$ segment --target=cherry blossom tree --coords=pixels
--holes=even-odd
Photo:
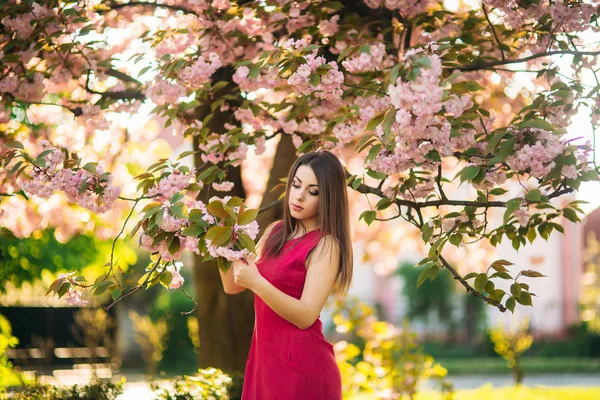
[[[195,253],[196,314],[202,327],[201,364],[243,370],[252,321],[252,295],[225,296],[221,289],[217,267],[226,270],[232,262],[253,251],[258,231],[281,212],[282,195],[273,189],[285,186],[285,174],[297,154],[322,148],[335,152],[346,163],[348,189],[369,199],[358,219],[367,222],[402,219],[417,227],[427,248],[419,283],[445,268],[471,293],[500,311],[533,304],[525,278],[544,276],[500,258],[476,272],[462,274],[445,256],[450,246],[461,247],[484,240],[493,246],[509,239],[515,249],[561,228],[561,218],[579,222],[579,201],[560,203],[554,200],[577,190],[583,181],[598,181],[598,167],[590,157],[594,144],[563,138],[574,115],[588,107],[593,125],[600,121],[597,70],[598,45],[579,38],[598,29],[597,1],[521,1],[443,2],[423,0],[308,1],[267,0],[263,1],[197,0],[190,1],[8,0],[0,5],[0,110],[3,212],[0,222],[17,236],[27,236],[45,211],[60,215],[63,207],[41,207],[56,196],[101,220],[112,221],[114,238],[135,237],[154,259],[136,282],[128,284],[120,274],[112,254],[107,257],[106,274],[96,277],[62,274],[49,289],[73,302],[83,301],[82,290],[98,295],[109,291],[114,302],[157,283],[176,290],[182,283],[180,258],[184,249]],[[246,207],[241,171],[249,150],[261,155],[271,139],[279,141],[262,206],[256,210]],[[180,154],[177,159],[142,157],[131,144],[150,149],[153,137],[146,130],[127,123],[143,114],[193,145],[191,151]],[[524,73],[531,77],[532,90],[514,90],[513,77]],[[560,59],[569,58],[571,67],[568,75],[557,66]],[[509,293],[496,285],[503,279],[511,282]],[[590,87],[582,77],[592,75],[597,85]],[[498,224],[490,215],[499,209],[503,214]],[[69,219],[69,225],[80,226],[83,219]]]

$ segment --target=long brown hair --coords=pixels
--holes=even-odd
[[[266,239],[262,252],[265,257],[274,257],[280,253],[294,231],[303,226],[298,221],[290,215],[289,205],[290,185],[300,165],[309,166],[315,174],[319,188],[319,203],[317,221],[317,227],[323,235],[331,234],[334,239],[338,242],[341,254],[338,269],[338,273],[333,292],[338,296],[347,292],[351,283],[353,270],[353,254],[349,223],[349,209],[345,171],[338,158],[326,149],[303,154],[297,159],[289,171],[283,209],[283,219],[275,223],[280,226],[279,230],[274,228]]]

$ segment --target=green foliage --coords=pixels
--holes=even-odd
[[[33,399],[40,400],[116,400],[118,396],[123,393],[123,387],[124,379],[118,383],[113,383],[108,380],[98,380],[85,385],[75,385],[72,387],[60,387],[38,383],[25,385],[16,389],[12,394],[11,400],[29,400]]]
[[[530,348],[533,342],[533,337],[528,333],[529,323],[529,319],[524,319],[520,326],[513,331],[508,331],[501,327],[497,327],[490,330],[490,338],[494,344],[494,351],[507,361],[507,366],[512,369],[515,379],[515,384],[519,384],[523,381],[524,373],[520,363],[521,355]]]
[[[229,390],[232,385],[232,378],[219,369],[213,368],[208,368],[204,369],[199,369],[198,372],[190,376],[186,375],[177,377],[171,380],[170,385],[173,388],[162,387],[156,383],[151,384],[152,390],[156,392],[155,400],[194,400],[198,399],[209,400],[230,400]]]
[[[12,331],[10,323],[7,318],[0,314],[0,394],[7,387],[20,383],[22,380],[19,374],[14,371],[12,363],[8,359],[6,355],[6,350],[9,348],[15,348],[18,344],[18,339],[12,335]]]
[[[432,281],[424,280],[417,291],[417,284],[419,276],[421,272],[421,268],[415,268],[414,264],[410,263],[404,263],[396,270],[396,274],[402,277],[405,283],[401,293],[408,299],[408,308],[407,317],[411,320],[422,319],[426,319],[430,312],[435,312],[441,322],[448,322],[451,317],[452,308],[451,299],[455,292],[455,286],[448,270],[442,269]]]
[[[148,316],[142,316],[132,310],[128,313],[133,323],[135,333],[134,338],[135,342],[139,344],[142,350],[142,355],[147,364],[149,376],[155,376],[157,371],[157,365],[162,359],[165,348],[165,344],[168,336],[168,325],[165,319],[161,318],[157,320],[153,320]]]
[[[98,240],[92,236],[82,235],[76,235],[64,244],[57,240],[52,229],[48,229],[34,234],[30,237],[22,239],[14,237],[10,232],[3,230],[0,242],[0,292],[6,291],[5,284],[9,282],[18,287],[25,282],[32,282],[42,278],[43,270],[54,274],[74,270],[80,270],[96,260],[100,253],[98,246]]]
[[[335,345],[339,351],[336,357],[342,376],[344,398],[364,394],[381,395],[385,393],[399,399],[405,395],[412,399],[416,393],[418,384],[424,379],[431,378],[440,380],[443,398],[451,398],[452,387],[444,378],[448,372],[430,356],[423,353],[417,342],[416,334],[411,332],[407,323],[400,329],[384,321],[376,319],[375,310],[354,298],[345,302],[337,301],[334,316],[337,331],[345,333],[350,337],[360,337],[362,342],[360,346],[342,340]]]

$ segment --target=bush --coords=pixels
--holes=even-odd
[[[207,368],[205,369],[199,369],[197,373],[190,376],[186,375],[174,378],[169,382],[168,387],[161,386],[156,383],[151,383],[151,388],[157,394],[156,400],[194,400],[198,399],[209,400],[230,400],[229,391],[232,385],[232,378],[219,369],[213,368]]]
[[[40,400],[116,400],[119,395],[123,394],[123,387],[124,380],[118,383],[113,383],[108,380],[98,380],[86,385],[75,385],[72,387],[61,387],[50,385],[46,385],[35,383],[22,386],[13,391],[9,394],[9,398],[13,400],[29,400],[33,399]]]

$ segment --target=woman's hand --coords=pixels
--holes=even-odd
[[[232,268],[234,268],[233,272],[234,278],[234,282],[239,285],[247,288],[253,291],[255,291],[256,288],[264,278],[262,276],[259,272],[254,260],[255,260],[255,256],[245,256],[240,260],[233,263]]]

